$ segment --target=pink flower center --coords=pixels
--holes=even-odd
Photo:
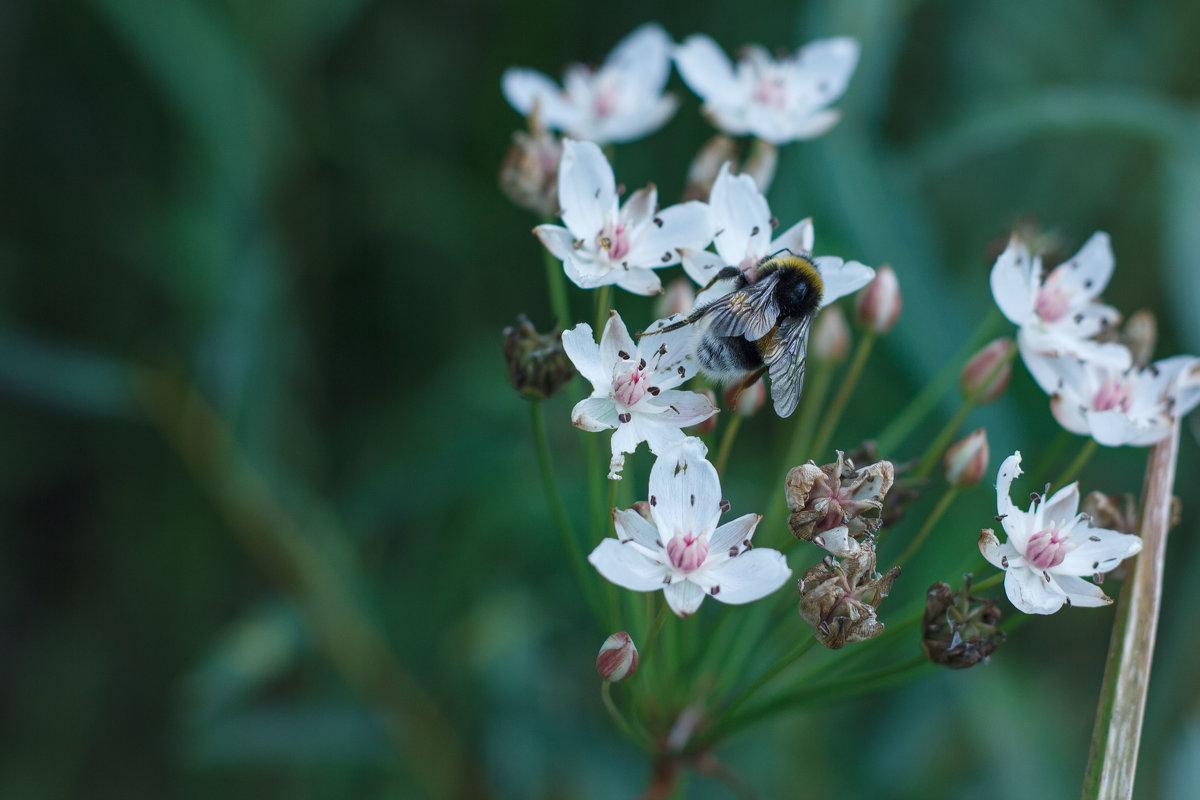
[[[1124,413],[1128,413],[1132,403],[1132,387],[1130,381],[1110,377],[1104,381],[1094,396],[1092,404],[1093,410],[1102,411],[1117,409]]]
[[[1060,277],[1060,268],[1053,271],[1047,278],[1039,291],[1035,305],[1035,310],[1038,316],[1045,322],[1054,322],[1060,319],[1068,313],[1071,302],[1070,294],[1062,289]]]
[[[608,223],[598,238],[598,243],[601,249],[606,250],[609,261],[621,261],[626,257],[631,248],[630,235],[623,220],[614,224]]]
[[[611,86],[606,85],[598,88],[594,96],[593,103],[593,113],[598,118],[602,118],[610,116],[617,110],[618,102],[618,96],[616,90]]]
[[[681,571],[688,572],[694,571],[703,564],[706,558],[709,545],[706,537],[696,536],[691,533],[677,534],[670,539],[667,545],[667,552],[673,566]]]
[[[635,365],[618,377],[614,383],[614,399],[627,407],[632,407],[646,395],[649,386],[647,373]]]
[[[785,80],[777,76],[764,76],[758,83],[754,92],[754,97],[757,102],[776,109],[782,109],[786,106],[788,97]]]
[[[1057,566],[1063,562],[1069,549],[1068,544],[1069,537],[1062,537],[1057,529],[1047,529],[1034,534],[1028,541],[1024,555],[1025,559],[1036,569],[1045,570]]]

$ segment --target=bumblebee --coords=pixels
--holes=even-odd
[[[777,254],[763,258],[755,268],[753,282],[736,267],[724,267],[697,296],[697,306],[686,319],[645,335],[666,332],[688,326],[696,328],[695,356],[702,372],[715,380],[723,382],[742,381],[739,391],[750,386],[765,373],[770,376],[770,390],[775,412],[781,417],[789,417],[796,407],[803,388],[808,337],[812,321],[821,306],[824,287],[820,272],[810,258],[782,250],[786,255]]]

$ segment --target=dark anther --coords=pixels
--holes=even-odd
[[[754,226],[751,232],[751,236],[753,236],[757,235],[760,231],[760,227],[758,226]]]
[[[678,373],[682,378],[686,375],[686,371],[684,367],[680,365],[677,369]]]
[[[658,217],[655,217],[653,221],[654,221],[654,223],[657,227],[662,228],[664,223],[662,219]]]
[[[620,358],[623,360],[630,360],[630,355],[625,351],[622,350],[618,352],[619,359]]]
[[[1007,556],[1002,556],[1001,560],[1001,564],[1002,568],[1007,569],[1008,567],[1008,561]]]
[[[720,590],[719,585],[714,585],[710,590],[710,595],[714,596],[718,594]]]
[[[998,522],[1000,522],[1007,517],[1007,514],[1003,514],[1001,515],[995,516],[994,519]]]
[[[722,499],[719,504],[719,507],[722,513],[728,512],[731,507],[729,501]]]
[[[649,499],[649,502],[651,506],[656,506],[656,497],[652,495],[651,495]]]
[[[1088,537],[1090,541],[1097,542],[1101,541],[1101,538],[1097,536],[1093,535],[1092,535]]]
[[[664,264],[671,260],[671,254],[668,250],[663,256],[661,260]]]
[[[651,387],[647,387],[647,392],[652,396],[658,396],[660,392],[660,388],[653,386],[649,386]]]
[[[1084,281],[1084,289],[1088,289],[1092,288],[1093,284],[1093,283],[1090,279]]]
[[[631,413],[627,412],[618,415],[618,419],[620,423],[627,423],[631,421]]]
[[[739,550],[736,546],[730,548],[729,553],[729,558],[733,558],[739,555]]]

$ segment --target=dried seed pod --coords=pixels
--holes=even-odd
[[[795,467],[786,475],[785,494],[790,512],[789,527],[797,538],[816,543],[838,556],[848,556],[858,549],[857,540],[878,530],[884,498],[895,480],[892,462],[881,461],[859,469],[838,450],[836,461],[821,467],[812,462]]]
[[[928,589],[922,633],[922,647],[931,661],[955,669],[968,668],[988,659],[997,646],[1005,640],[1005,635],[996,626],[1001,617],[1000,607],[992,600],[970,596],[971,577],[968,573],[964,578],[964,587],[956,593],[944,582],[935,583]]]
[[[877,606],[889,593],[901,570],[897,566],[882,575],[875,572],[876,558],[873,544],[868,540],[861,543],[858,551],[839,562],[831,557],[806,571],[799,583],[800,596],[799,611],[801,617],[813,627],[817,640],[830,649],[839,649],[849,642],[863,641],[875,637],[884,630],[884,623],[877,619]]]
[[[575,377],[576,369],[563,349],[561,342],[562,329],[557,328],[546,334],[539,334],[524,315],[519,315],[517,325],[504,329],[504,352],[508,368],[508,378],[513,387],[524,397],[531,400],[544,400],[557,392]]]

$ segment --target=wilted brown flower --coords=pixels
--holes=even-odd
[[[876,617],[877,606],[889,593],[901,570],[896,566],[881,576],[875,572],[876,558],[873,543],[867,541],[862,543],[858,551],[839,562],[831,556],[805,572],[799,583],[800,598],[799,615],[813,627],[818,640],[829,649],[839,649],[849,642],[864,641],[878,635],[885,627]]]
[[[999,644],[1005,640],[1004,633],[995,628],[1002,614],[997,604],[991,599],[972,597],[970,591],[972,575],[964,575],[964,587],[956,593],[944,582],[935,583],[928,591],[923,625],[922,646],[931,661],[956,669],[964,669],[986,660]]]
[[[504,329],[504,351],[510,383],[524,398],[532,400],[543,400],[556,393],[576,376],[576,369],[562,348],[561,339],[562,330],[558,327],[546,334],[539,334],[524,315],[519,315],[517,325]]]
[[[558,167],[562,151],[562,144],[558,137],[548,131],[540,124],[537,108],[528,117],[529,131],[514,131],[511,145],[506,155],[499,174],[499,184],[502,191],[518,206],[544,216],[555,216],[558,210],[557,185]]]
[[[786,477],[785,492],[790,513],[789,527],[797,538],[814,543],[839,556],[846,556],[858,551],[858,539],[874,532],[879,527],[884,498],[893,484],[894,472],[891,462],[881,461],[859,469],[838,450],[836,461],[821,467],[811,462],[792,468]]]

